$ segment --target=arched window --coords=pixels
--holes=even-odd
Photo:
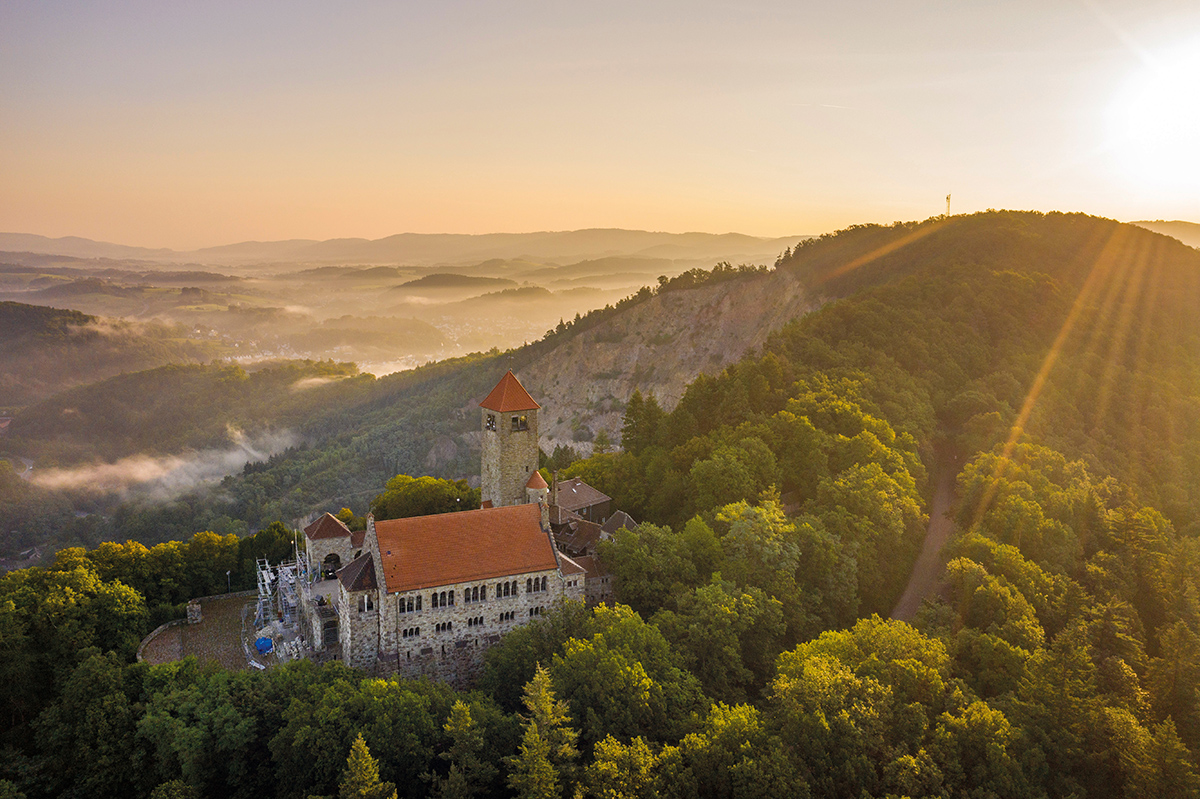
[[[373,600],[372,596],[368,595],[366,597],[366,610],[370,611],[374,610],[373,604]]]
[[[531,578],[527,578],[526,592],[530,594],[533,590],[533,583]]]
[[[479,587],[476,586],[471,589],[472,596],[471,601],[475,602],[479,601]]]
[[[444,607],[447,605],[446,598],[446,592],[442,591],[439,596],[439,606]]]
[[[479,592],[480,590],[480,597],[479,597],[481,601],[486,601],[487,597],[487,589],[486,585],[480,587]]]
[[[448,592],[449,594],[449,605],[452,606],[454,605],[454,591],[452,590]]]
[[[541,580],[541,590],[544,591],[548,590],[548,576],[543,576]]]
[[[422,608],[422,598],[420,594],[416,598],[416,610],[421,612]]]

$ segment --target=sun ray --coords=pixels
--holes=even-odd
[[[1092,424],[1098,427],[1107,413],[1114,382],[1126,363],[1126,350],[1129,345],[1129,337],[1135,312],[1142,298],[1148,264],[1152,256],[1153,244],[1148,237],[1141,237],[1132,260],[1131,268],[1122,270],[1128,279],[1114,282],[1123,285],[1122,299],[1117,318],[1111,327],[1107,355],[1103,361],[1104,367],[1095,393],[1096,397]]]
[[[979,524],[994,498],[1000,480],[1003,476],[1004,469],[1023,433],[1025,427],[1053,369],[1085,308],[1089,306],[1116,264],[1120,253],[1126,246],[1131,233],[1129,226],[1117,225],[1113,229],[1107,241],[1093,262],[1091,269],[1079,291],[1057,335],[1033,380],[1003,448],[994,473],[976,509],[972,524],[972,528]]]
[[[951,222],[952,217],[941,217],[934,220],[927,222],[911,232],[872,251],[860,256],[841,266],[822,278],[822,282],[827,282],[835,279],[918,241],[937,231],[942,229]]]

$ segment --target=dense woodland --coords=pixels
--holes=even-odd
[[[648,796],[976,797],[1193,796],[1200,792],[1200,372],[1200,254],[1163,236],[1081,215],[993,213],[889,227],[865,226],[803,244],[779,262],[835,301],[779,331],[762,349],[717,376],[699,378],[670,413],[638,394],[626,407],[621,449],[574,463],[566,469],[606,492],[643,524],[602,546],[601,556],[616,576],[618,606],[593,611],[569,605],[508,636],[488,654],[487,674],[472,692],[300,663],[264,672],[227,673],[190,661],[154,667],[128,662],[140,636],[160,617],[257,553],[291,547],[291,535],[279,524],[249,538],[202,533],[185,543],[65,549],[50,568],[17,571],[0,579],[5,644],[3,790],[34,796],[368,796]],[[933,477],[957,474],[956,535],[947,550],[942,592],[927,601],[913,624],[885,619],[906,580],[924,532]],[[317,446],[282,457],[225,484],[233,496],[272,477],[276,493],[298,490],[317,460],[336,461],[337,447]],[[452,483],[396,477],[372,502],[402,515],[471,496]],[[414,385],[457,408],[450,392],[471,384],[482,357],[410,374],[387,389],[395,397]],[[409,405],[398,417],[411,425],[433,406]],[[346,416],[346,447],[365,427]]]

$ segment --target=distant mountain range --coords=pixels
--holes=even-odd
[[[734,263],[771,261],[785,249],[810,236],[798,235],[779,238],[763,238],[739,234],[683,233],[679,234],[617,229],[586,229],[560,232],[469,234],[427,234],[403,233],[376,240],[354,238],[320,241],[303,239],[269,242],[245,242],[190,251],[135,247],[74,237],[54,238],[22,233],[0,233],[0,251],[46,254],[84,258],[137,259],[159,262],[208,264],[230,266],[283,263],[335,263],[423,265],[476,262],[488,259],[533,257],[544,261],[593,259],[617,256],[709,261],[726,260]]]
[[[1200,248],[1200,224],[1183,221],[1174,221],[1157,220],[1153,221],[1138,221],[1130,223],[1144,228],[1173,237],[1192,247]]]

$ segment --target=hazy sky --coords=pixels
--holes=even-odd
[[[1124,219],[1200,219],[1200,2],[1042,0],[914,2],[447,2],[68,2],[4,0],[0,4],[0,230],[184,248],[253,239],[379,237],[399,232],[481,232],[613,227],[774,235],[816,233],[859,222],[925,218],[942,212],[949,191],[957,213],[990,207],[1077,210]]]

